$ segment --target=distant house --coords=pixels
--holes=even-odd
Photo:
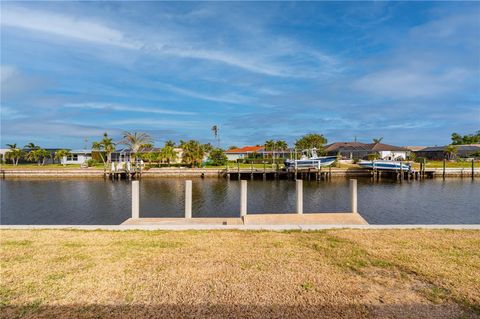
[[[240,159],[253,158],[253,157],[266,158],[289,158],[291,153],[295,151],[291,149],[281,150],[266,150],[264,146],[246,146],[241,148],[237,148],[225,151],[225,153],[229,161],[236,161]]]
[[[64,156],[61,161],[61,164],[80,164],[80,165],[84,164],[90,159],[92,159],[92,151],[90,150],[71,150],[69,156]]]
[[[111,154],[111,158],[113,162],[126,162],[130,161],[131,154],[131,150],[127,148],[123,149],[118,149]],[[175,151],[177,156],[171,163],[174,164],[178,164],[182,162],[183,149],[175,146],[174,151]],[[152,147],[154,148],[145,148],[141,149],[138,153],[138,155],[152,152],[155,153],[160,153],[162,150],[162,148],[158,148]]]
[[[325,151],[328,153],[326,154],[331,156],[340,154],[341,157],[345,159],[363,159],[367,158],[371,154],[378,154],[379,158],[387,160],[405,160],[408,156],[411,151],[403,147],[396,146],[380,143],[369,143],[369,144],[357,142],[337,142],[325,146]]]
[[[445,152],[445,148],[449,145],[439,146],[427,147],[420,150],[414,152],[417,157],[421,157],[432,160],[442,160],[448,158],[448,154]],[[467,145],[454,145],[457,150],[457,157],[465,158],[472,157],[474,153],[480,152],[480,144],[469,144]]]
[[[264,150],[264,146],[245,146],[245,147],[228,150],[225,153],[229,161],[236,161],[240,159],[244,159],[252,156],[253,154],[258,153]]]

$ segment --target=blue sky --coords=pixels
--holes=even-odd
[[[358,140],[368,142],[375,137],[384,137],[384,143],[403,145],[442,145],[448,143],[453,131],[465,134],[480,130],[480,2],[422,2],[296,2],[234,3],[220,2],[184,3],[146,2],[15,2],[1,2],[1,143],[16,143],[23,145],[31,141],[44,147],[64,147],[79,148],[96,140],[106,131],[118,140],[124,130],[149,132],[159,146],[169,139],[198,139],[204,142],[214,142],[210,129],[213,124],[219,125],[222,146],[260,144],[267,139],[284,139],[290,143],[305,133],[322,133],[332,142]]]

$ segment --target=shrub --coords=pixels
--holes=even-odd
[[[228,162],[228,158],[227,157],[222,149],[216,148],[211,151],[208,159],[210,164],[216,166],[220,166],[224,165]]]
[[[89,159],[86,161],[87,167],[93,167],[97,165],[98,163],[99,165],[99,162],[93,159]]]

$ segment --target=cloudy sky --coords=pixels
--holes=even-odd
[[[210,126],[219,124],[222,146],[263,143],[267,139],[285,139],[290,143],[303,134],[313,132],[325,134],[329,141],[370,141],[375,137],[383,137],[385,143],[403,145],[432,145],[449,143],[451,132],[472,133],[480,128],[480,3],[417,2],[413,3],[316,3],[294,2],[272,3],[226,3],[92,2],[76,3],[62,2],[10,3],[1,1],[1,144],[34,142],[44,147],[64,147],[79,148],[96,140],[106,131],[118,139],[124,130],[149,132],[158,146],[168,139],[198,139],[204,142],[213,142]]]

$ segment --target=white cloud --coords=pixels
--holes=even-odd
[[[294,41],[278,37],[276,42],[268,35],[258,35],[245,50],[239,49],[232,51],[228,46],[217,49],[212,48],[213,42],[198,42],[195,38],[195,30],[181,31],[176,28],[168,27],[162,28],[161,31],[136,33],[133,29],[126,32],[100,22],[80,17],[46,11],[35,10],[14,6],[4,6],[0,23],[4,27],[11,27],[23,29],[31,32],[40,32],[77,40],[141,51],[147,53],[173,56],[177,58],[197,59],[231,66],[254,73],[279,77],[317,77],[316,72],[323,74],[333,72],[338,66],[336,59],[318,51],[305,47]],[[285,56],[307,56],[319,64],[314,67],[308,65],[294,66],[288,58],[284,61]]]
[[[182,88],[168,84],[160,83],[159,85],[163,88],[175,93],[195,98],[199,99],[225,103],[238,104],[245,104],[252,103],[253,99],[249,97],[232,93],[228,94],[208,95],[209,94],[200,93]]]
[[[191,112],[170,110],[156,107],[154,108],[150,108],[135,106],[131,106],[115,104],[107,103],[95,103],[89,102],[87,103],[69,103],[64,105],[65,107],[70,108],[94,109],[101,110],[110,110],[115,111],[134,112],[147,113],[158,114],[181,115],[194,115],[197,113]]]
[[[7,120],[24,118],[27,116],[25,115],[10,107],[9,107],[2,105],[0,107],[0,117],[2,121]]]
[[[158,126],[163,127],[188,128],[190,129],[192,128],[205,127],[209,125],[201,122],[195,121],[168,120],[159,120],[147,118],[137,118],[135,119],[127,119],[123,120],[109,121],[109,125],[120,126],[127,126],[158,127]]]
[[[468,79],[470,73],[466,70],[460,69],[452,69],[439,74],[432,72],[423,71],[412,68],[403,68],[401,69],[390,69],[369,74],[354,82],[353,86],[355,89],[375,95],[397,98],[431,97],[448,94],[457,90],[460,85]]]
[[[75,18],[70,16],[44,11],[35,11],[18,7],[4,7],[2,14],[1,25],[4,26],[20,28],[35,31],[49,33],[65,37],[102,44],[112,45],[131,49],[138,48],[140,45],[126,39],[120,31],[95,22],[84,19]]]

